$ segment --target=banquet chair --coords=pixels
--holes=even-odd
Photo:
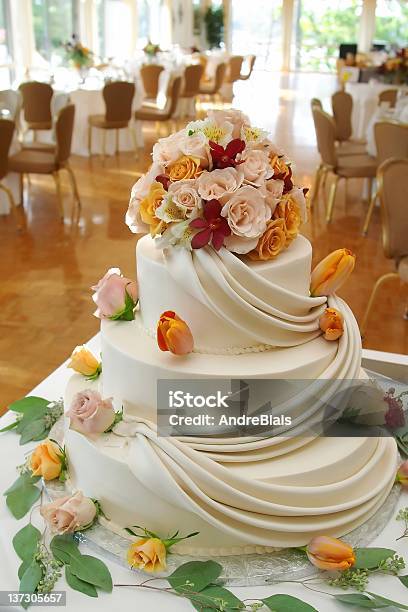
[[[8,119],[0,119],[0,190],[4,192],[9,200],[10,208],[13,212],[17,221],[17,226],[20,230],[20,225],[18,221],[18,214],[16,204],[12,192],[1,180],[5,178],[9,171],[9,166],[8,161],[10,148],[13,138],[15,126],[15,122]]]
[[[18,121],[20,112],[21,110],[22,100],[20,92],[9,89],[10,90],[6,90],[0,91],[0,111],[5,110],[9,112],[9,116],[8,119],[15,122],[16,126]]]
[[[336,141],[339,143],[338,154],[353,154],[362,155],[367,154],[366,145],[361,142],[356,142],[351,139],[352,133],[352,119],[353,100],[351,95],[343,90],[339,90],[333,94],[331,98],[333,115],[336,127]]]
[[[22,178],[24,174],[35,174],[52,175],[55,181],[56,187],[58,204],[62,220],[64,216],[60,182],[60,170],[66,170],[70,181],[74,197],[78,207],[80,210],[81,204],[77,186],[75,176],[69,164],[69,159],[71,151],[72,136],[74,123],[75,109],[75,105],[68,105],[60,111],[55,125],[56,141],[56,148],[54,152],[24,149],[9,158],[9,171],[19,173],[20,175],[20,191],[21,203],[23,203],[23,187]]]
[[[240,72],[240,74],[239,79],[244,81],[249,79],[250,78],[253,71],[254,65],[256,60],[256,56],[251,54],[247,56],[246,61],[246,62],[248,66],[248,72],[244,73]]]
[[[160,126],[161,123],[168,124],[174,117],[178,104],[182,83],[182,77],[178,76],[173,79],[169,84],[167,94],[167,100],[164,109],[158,107],[144,106],[135,111],[134,117],[136,121],[152,121],[156,122],[156,126]]]
[[[90,115],[88,118],[88,144],[89,156],[92,156],[92,132],[94,128],[101,129],[103,134],[102,147],[104,158],[106,153],[106,132],[109,130],[115,130],[116,140],[116,154],[119,154],[119,130],[127,128],[130,132],[133,142],[135,152],[137,152],[137,148],[135,140],[135,136],[130,123],[132,116],[132,105],[135,92],[135,87],[134,83],[124,81],[108,82],[103,89],[103,96],[105,104],[105,115]]]
[[[186,66],[183,77],[183,86],[180,94],[180,98],[185,101],[191,101],[194,107],[194,108],[188,109],[186,114],[195,116],[195,103],[196,99],[200,92],[200,82],[204,73],[204,69],[201,63],[193,64]]]
[[[34,134],[34,140],[36,140],[36,135],[37,131],[48,130],[52,130],[52,120],[51,103],[53,95],[53,89],[50,84],[42,82],[31,81],[20,84],[19,90],[22,96],[22,102],[23,114],[28,130],[33,130]]]
[[[404,283],[408,283],[408,205],[406,195],[408,191],[408,159],[389,158],[378,167],[377,177],[381,207],[382,233],[382,244],[385,257],[394,260],[396,267],[396,271],[382,275],[376,282],[370,295],[360,328],[362,337],[366,330],[369,316],[380,287],[388,280],[397,278]],[[403,318],[408,319],[408,308]]]
[[[377,161],[380,164],[390,158],[408,159],[408,124],[403,124],[396,121],[388,120],[375,123],[374,128],[374,134],[377,152]],[[378,196],[378,189],[371,201],[366,216],[363,228],[363,236],[367,235],[369,225],[374,208],[376,200]]]
[[[370,186],[369,192],[371,195],[373,179],[376,173],[377,164],[376,160],[368,155],[339,155],[335,145],[336,127],[333,118],[325,112],[316,107],[312,110],[316,132],[317,144],[321,159],[321,163],[317,172],[313,192],[314,197],[318,194],[320,181],[328,174],[332,174],[333,178],[326,210],[326,220],[328,224],[331,221],[338,183],[339,179],[358,178],[368,178]]]
[[[311,107],[312,111],[315,106],[319,108],[321,110],[323,110],[323,106],[321,100],[315,97],[314,97],[312,98],[311,99]]]
[[[158,94],[159,88],[159,82],[160,74],[163,72],[164,68],[163,66],[155,64],[146,64],[141,66],[140,73],[145,93],[147,99],[156,99]]]
[[[396,89],[388,89],[379,93],[378,98],[378,104],[380,105],[385,102],[389,103],[390,108],[394,108],[396,104],[398,94],[398,90]]]
[[[214,80],[209,82],[205,82],[201,81],[199,91],[200,94],[209,96],[209,97],[214,99],[214,101],[218,100],[221,101],[221,97],[220,90],[224,82],[225,77],[227,68],[227,64],[222,62],[217,65],[215,72]]]
[[[244,56],[236,55],[230,57],[228,63],[227,79],[226,79],[228,83],[232,84],[237,81],[240,80],[242,64],[243,64]]]

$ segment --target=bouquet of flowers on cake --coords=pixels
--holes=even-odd
[[[247,116],[238,110],[210,111],[206,119],[191,122],[182,130],[158,141],[153,148],[153,162],[148,172],[137,181],[132,190],[126,221],[131,230],[136,233],[149,233],[154,237],[158,248],[178,247],[197,249],[210,245],[217,251],[223,247],[237,254],[247,254],[252,260],[268,260],[274,258],[298,236],[300,226],[307,219],[306,190],[293,184],[291,162],[271,141],[265,131],[251,125]]]

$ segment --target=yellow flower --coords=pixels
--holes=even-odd
[[[169,166],[168,170],[168,174],[171,181],[177,181],[187,179],[192,179],[198,177],[202,172],[200,165],[200,159],[196,157],[188,156],[183,156]]]
[[[343,571],[352,567],[355,563],[355,555],[352,547],[340,540],[329,536],[317,536],[311,540],[306,549],[307,555],[311,563],[320,569],[331,571]]]
[[[284,179],[289,175],[289,167],[284,160],[284,156],[279,156],[276,154],[271,154],[270,159],[270,164],[274,171],[275,178]]]
[[[67,367],[72,369],[80,374],[89,378],[97,377],[101,370],[101,364],[92,353],[91,351],[84,346],[77,346],[74,350],[71,356],[71,360]]]
[[[34,476],[41,476],[46,480],[52,480],[56,478],[60,475],[62,467],[62,461],[63,455],[58,445],[50,440],[48,439],[36,447],[30,458],[30,467]]]
[[[266,261],[275,257],[284,249],[287,244],[285,222],[282,218],[280,218],[267,222],[267,228],[263,235],[261,236],[255,249],[248,253],[249,258],[256,261]]]
[[[343,317],[341,313],[337,310],[333,308],[326,308],[325,312],[320,319],[319,322],[320,329],[324,332],[324,338],[330,341],[334,341],[341,337],[344,331],[343,322]]]
[[[163,542],[158,538],[147,538],[145,539],[141,539],[135,542],[129,547],[127,555],[127,560],[130,566],[149,572],[161,571],[166,568],[166,548]]]
[[[335,251],[324,258],[314,269],[311,276],[311,285],[310,290],[312,296],[320,296],[329,295],[335,292],[347,279],[353,270],[355,265],[355,255],[347,249],[343,248]]]
[[[160,182],[154,181],[151,185],[148,195],[140,202],[140,215],[143,222],[150,226],[150,232],[152,236],[162,232],[165,228],[166,224],[155,216],[156,209],[161,205],[163,198],[166,193],[163,186]]]
[[[285,229],[287,241],[287,245],[297,237],[301,223],[301,215],[299,206],[292,196],[284,196],[282,200],[278,204],[275,209],[273,216],[274,219],[283,219],[285,223]]]

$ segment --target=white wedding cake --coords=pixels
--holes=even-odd
[[[154,145],[152,166],[133,188],[126,222],[134,232],[147,234],[136,242],[137,286],[113,269],[94,288],[101,324],[102,375],[92,382],[75,373],[69,381],[65,398],[68,414],[65,440],[72,486],[99,500],[106,518],[99,517],[112,530],[125,534],[124,527],[138,525],[164,535],[178,530],[200,532],[173,549],[180,553],[213,556],[304,545],[316,534],[342,536],[368,519],[384,502],[394,482],[397,459],[396,443],[389,437],[326,437],[311,433],[310,422],[322,418],[325,402],[316,401],[316,388],[321,399],[335,396],[344,381],[362,378],[360,331],[349,306],[333,292],[353,268],[354,257],[343,248],[331,255],[311,273],[312,246],[298,231],[308,214],[304,190],[293,185],[291,164],[261,129],[254,128],[240,111],[215,112]],[[268,381],[306,380],[301,393],[281,397],[282,411],[290,417],[290,425],[277,436],[228,437],[224,435],[167,437],[157,434],[157,380],[192,380],[208,378],[258,380],[254,387],[264,399]],[[117,412],[123,408],[123,418],[106,434],[77,426],[81,419],[72,418],[80,394],[88,391],[112,399]],[[115,311],[113,305],[120,287],[126,287],[123,308]]]

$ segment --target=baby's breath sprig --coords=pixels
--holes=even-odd
[[[367,569],[355,569],[355,571],[351,568],[341,572],[337,576],[328,578],[326,581],[330,586],[341,588],[345,590],[352,588],[358,591],[364,591],[367,587],[369,576]]]
[[[46,412],[44,416],[44,422],[47,428],[51,428],[58,420],[64,413],[64,409],[63,400],[59,399],[60,400],[50,402],[46,408]]]
[[[400,509],[396,517],[397,522],[398,521],[403,521],[404,523],[404,530],[401,536],[398,537],[397,540],[404,539],[402,538],[408,537],[408,507],[407,507]]]
[[[43,575],[37,586],[37,592],[42,593],[48,593],[52,591],[61,574],[61,563],[52,555],[43,542],[39,541],[37,549],[34,559],[40,564]]]

